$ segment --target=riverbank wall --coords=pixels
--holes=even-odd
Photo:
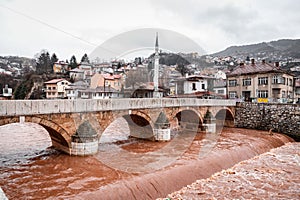
[[[287,135],[293,138],[297,141],[300,141],[300,104],[277,104],[257,103],[243,102],[241,103],[237,103],[236,109],[235,120],[235,127],[253,129],[264,130],[282,133]]]

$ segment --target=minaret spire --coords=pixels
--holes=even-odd
[[[159,52],[158,53],[159,49],[158,36],[158,32],[156,32],[156,36],[155,49],[155,54],[158,54]]]
[[[154,91],[153,96],[154,98],[158,98],[160,97],[159,90],[158,86],[159,86],[158,82],[159,72],[159,53],[158,38],[158,34],[156,31],[156,37],[155,48],[154,65],[154,75],[153,79],[154,85]]]

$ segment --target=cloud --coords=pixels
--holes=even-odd
[[[300,32],[300,5],[298,0],[270,0],[266,1],[258,0],[208,0],[171,0],[157,1],[147,0],[143,1],[135,0],[121,1],[113,0],[109,1],[97,0],[86,1],[82,0],[75,1],[69,0],[60,1],[56,0],[49,1],[29,0],[5,0],[1,4],[32,17],[32,19],[0,6],[0,25],[1,29],[0,36],[0,55],[8,54],[32,56],[42,49],[48,49],[68,59],[71,55],[81,56],[85,53],[89,53],[95,48],[82,40],[88,41],[96,46],[117,35],[133,30],[147,28],[157,28],[171,30],[184,35],[195,41],[210,53],[222,50],[231,45],[254,43],[284,38],[300,38]],[[137,37],[134,42],[141,46],[145,45],[144,37]],[[72,37],[64,32],[69,33],[77,37]],[[39,23],[38,20],[45,23]]]

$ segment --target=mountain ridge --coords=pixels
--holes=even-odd
[[[223,50],[209,55],[216,56],[223,56],[244,57],[259,57],[271,59],[278,59],[278,60],[286,58],[300,58],[300,39],[282,39],[274,41],[257,43],[256,44],[238,45],[231,46]]]

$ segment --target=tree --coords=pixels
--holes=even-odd
[[[176,66],[176,70],[181,73],[182,76],[185,76],[185,74],[190,72],[188,68],[184,65],[183,64],[179,64]]]
[[[70,64],[68,65],[72,68],[71,69],[77,68],[78,65],[76,59],[75,55],[73,55],[70,60]]]
[[[86,53],[85,53],[81,60],[81,62],[83,62],[90,63],[89,59]]]
[[[125,83],[126,87],[132,87],[132,89],[135,89],[135,85],[148,82],[148,72],[146,68],[138,68],[135,70],[130,70],[127,75]]]
[[[53,53],[50,59],[52,68],[54,64],[54,63],[58,61],[59,60],[56,55],[57,54]]]
[[[53,71],[53,68],[52,67],[49,53],[45,50],[42,50],[40,54],[37,59],[37,62],[36,71],[38,74],[49,73]]]

